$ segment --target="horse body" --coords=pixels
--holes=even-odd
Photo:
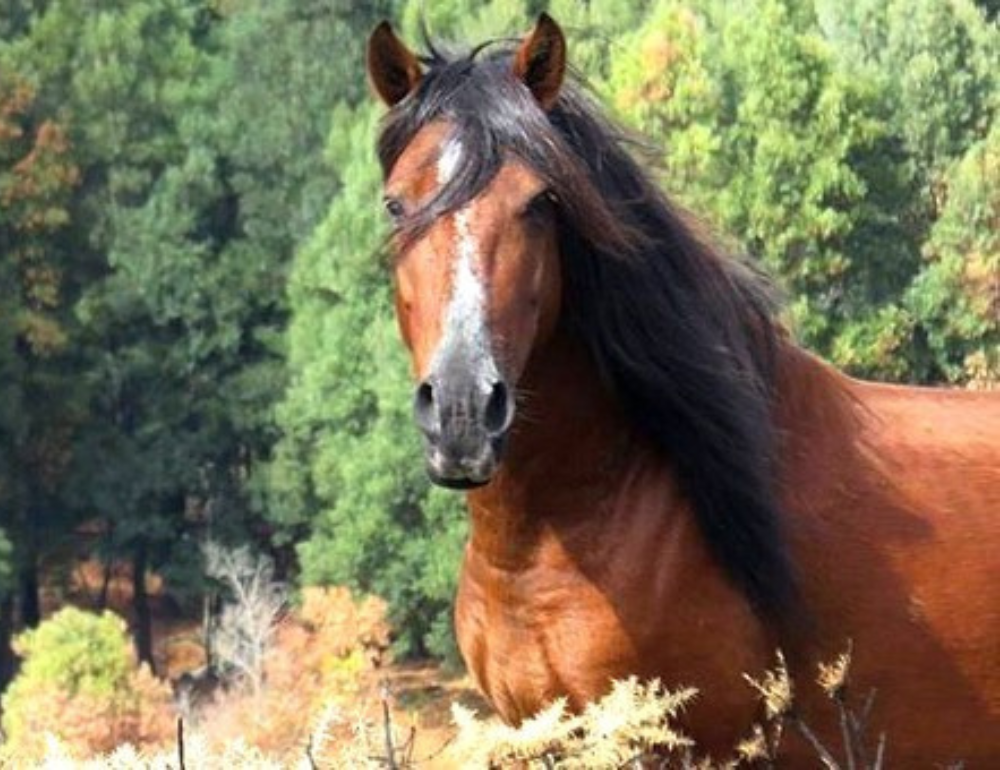
[[[816,632],[828,641],[847,636],[854,641],[856,689],[878,689],[877,726],[888,733],[893,757],[947,763],[962,758],[972,767],[993,765],[1000,754],[1000,576],[1000,403],[993,394],[897,387],[849,381],[848,386],[862,409],[851,436],[857,460],[840,465],[839,488],[820,488],[811,502],[804,498],[809,482],[796,478],[802,492],[790,495],[789,510],[808,520],[797,545],[804,580],[811,580],[817,619],[824,621]]]
[[[791,342],[761,276],[718,253],[661,193],[624,148],[622,138],[579,92],[562,87],[566,46],[557,25],[546,16],[516,49],[450,60],[434,53],[429,72],[383,23],[369,40],[369,72],[378,93],[392,106],[378,143],[393,237],[397,317],[418,380],[414,408],[432,480],[468,491],[471,525],[458,594],[456,621],[460,649],[477,682],[506,720],[518,723],[562,695],[577,709],[608,691],[613,679],[636,675],[699,688],[700,696],[683,720],[700,747],[724,757],[747,732],[761,708],[741,674],[759,675],[782,649],[797,688],[795,712],[831,744],[840,733],[835,710],[813,683],[817,667],[853,645],[852,685],[856,698],[878,689],[870,730],[887,732],[891,761],[987,764],[1000,754],[1000,398],[991,394],[874,385],[849,379]],[[805,742],[787,738],[784,752],[799,764],[816,759]]]
[[[469,494],[472,528],[464,562],[456,616],[460,647],[474,677],[506,720],[517,723],[561,695],[578,708],[606,693],[611,680],[634,674],[698,688],[701,694],[684,721],[700,746],[722,757],[744,736],[760,709],[741,675],[773,666],[775,648],[784,650],[796,688],[797,712],[832,743],[837,730],[832,707],[814,684],[817,661],[832,661],[851,640],[854,652],[851,676],[857,698],[878,691],[871,729],[887,732],[890,760],[984,762],[1000,753],[1000,560],[996,553],[1000,504],[1000,404],[988,394],[885,386],[849,380],[797,348],[786,349],[780,401],[784,431],[783,478],[793,553],[803,569],[806,627],[785,634],[766,628],[718,568],[706,549],[668,461],[625,420],[609,395],[596,385],[567,399],[563,379],[593,383],[583,353],[566,340],[555,340],[526,372],[532,399],[546,404],[547,421],[518,423],[505,463],[493,484]],[[805,761],[811,749],[789,737],[788,750]]]

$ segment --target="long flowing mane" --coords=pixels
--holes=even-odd
[[[760,615],[780,620],[796,603],[795,581],[780,527],[781,516],[775,488],[777,433],[772,413],[775,390],[775,358],[783,337],[769,285],[757,272],[721,254],[699,236],[695,225],[673,206],[630,153],[630,139],[601,114],[577,82],[566,84],[553,108],[544,112],[511,73],[511,48],[499,42],[460,56],[447,56],[434,49],[423,61],[427,69],[417,89],[386,115],[377,147],[385,175],[420,129],[434,121],[447,121],[462,149],[460,167],[443,189],[407,221],[405,231],[414,236],[439,216],[456,209],[483,191],[507,159],[518,158],[544,180],[556,205],[565,288],[563,323],[584,342],[605,382],[631,418],[668,457],[693,505],[696,520],[712,553]]]

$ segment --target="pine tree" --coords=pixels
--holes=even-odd
[[[70,448],[80,418],[72,368],[78,362],[73,343],[71,249],[66,239],[67,207],[80,179],[65,128],[40,110],[35,89],[27,80],[10,69],[0,71],[0,279],[5,288],[0,303],[0,366],[4,381],[0,389],[0,681],[5,682],[11,673],[9,650],[16,596],[20,617],[31,626],[40,620],[37,571],[44,544],[60,540],[69,525],[64,487],[68,471]]]

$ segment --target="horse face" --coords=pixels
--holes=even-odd
[[[396,238],[395,286],[397,314],[402,336],[411,352],[418,383],[414,405],[415,419],[424,437],[428,472],[436,483],[458,489],[484,485],[495,473],[515,411],[514,390],[531,354],[551,332],[558,316],[560,288],[554,212],[544,183],[523,164],[509,159],[483,191],[456,211],[438,217],[415,238]],[[434,196],[461,167],[467,148],[455,127],[440,119],[420,129],[394,164],[386,182],[386,203],[389,216],[400,223]],[[558,25],[544,13],[512,55],[511,72],[544,110],[557,101],[565,70],[565,39]],[[387,105],[396,106],[418,88],[423,75],[420,61],[398,38],[385,21],[372,32],[367,49],[368,73],[374,89]]]
[[[506,163],[483,192],[456,211],[437,218],[414,242],[398,243],[395,264],[396,309],[401,334],[410,351],[418,383],[414,404],[415,419],[424,437],[428,471],[434,482],[459,489],[485,484],[495,472],[515,411],[514,391],[533,350],[550,335],[558,318],[560,287],[554,208],[544,184],[523,165],[513,161]],[[386,185],[386,201],[390,216],[403,217],[444,185],[461,162],[462,142],[447,123],[436,123],[422,130],[399,159]]]

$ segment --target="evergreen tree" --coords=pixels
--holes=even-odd
[[[64,127],[39,112],[34,88],[10,70],[0,72],[0,281],[5,288],[0,301],[0,371],[4,372],[0,389],[0,682],[10,677],[9,647],[15,603],[13,576],[20,589],[19,614],[26,624],[37,624],[40,614],[37,571],[44,543],[58,542],[68,526],[63,486],[67,475],[69,448],[79,420],[73,370],[78,361],[72,342],[70,259],[72,252],[65,238],[69,202],[79,178]],[[17,544],[14,560],[8,536]]]
[[[890,93],[895,98],[898,124],[919,169],[932,187],[941,173],[971,145],[984,138],[995,118],[1000,102],[1000,30],[985,21],[980,11],[968,0],[955,0],[945,3],[928,0],[909,2],[894,0],[886,5],[886,45],[878,62],[892,86]]]
[[[834,65],[832,52],[808,16],[777,0],[765,0],[748,4],[716,3],[705,13],[696,13],[686,4],[666,1],[656,4],[646,21],[626,43],[627,53],[615,62],[614,86],[622,113],[666,146],[666,181],[688,205],[734,239],[774,275],[789,295],[793,327],[808,345],[836,359],[863,367],[841,355],[841,338],[899,296],[917,261],[917,244],[906,228],[910,184],[881,90],[873,80],[840,72]]]
[[[371,104],[353,110],[343,107],[337,109],[329,154],[341,172],[344,188],[311,242],[298,255],[290,287],[294,316],[289,332],[289,364],[292,381],[280,414],[285,433],[274,470],[275,498],[274,513],[285,527],[306,535],[300,550],[304,580],[308,583],[344,583],[389,599],[402,648],[410,652],[445,652],[450,634],[450,605],[463,522],[454,496],[432,495],[422,467],[409,407],[412,389],[393,319],[388,273],[378,255],[385,232],[379,201],[380,176],[371,145],[378,110]]]
[[[195,42],[199,2],[107,2],[96,8],[58,0],[48,4],[23,36],[0,51],[0,61],[16,64],[37,90],[39,107],[64,118],[83,180],[68,208],[68,232],[74,241],[72,283],[75,287],[74,390],[84,406],[67,458],[72,478],[63,485],[64,505],[104,524],[106,552],[133,560],[137,642],[141,659],[151,661],[150,615],[145,592],[145,572],[173,548],[185,523],[187,490],[197,484],[202,469],[197,444],[205,436],[188,406],[192,393],[188,350],[180,344],[182,331],[151,306],[164,277],[155,261],[159,252],[136,236],[134,224],[141,223],[151,239],[160,233],[139,215],[168,168],[184,161],[185,149],[178,125],[198,99],[206,63]]]
[[[907,292],[904,303],[912,325],[908,332],[924,339],[928,353],[924,378],[952,382],[968,381],[975,387],[988,387],[1000,381],[1000,201],[1000,126],[994,126],[987,137],[974,145],[948,170],[943,183],[943,208],[924,247],[926,265]]]
[[[955,276],[963,271],[958,253],[950,248],[951,258],[939,258],[942,227],[955,233],[955,228],[942,223],[953,216],[955,164],[995,126],[1000,92],[1000,31],[969,0],[902,2],[898,0],[851,0],[842,4],[818,0],[820,22],[831,43],[838,67],[852,76],[870,79],[882,93],[892,131],[902,155],[892,166],[911,180],[904,225],[916,254],[925,256],[900,262],[881,259],[899,271],[905,285],[894,283],[887,302],[866,320],[846,330],[837,343],[835,359],[865,374],[922,382],[960,381],[972,375],[961,363],[966,356],[984,354],[983,324],[971,323],[962,292],[956,292]],[[991,204],[987,185],[964,185],[963,204],[988,210]],[[985,282],[966,285],[966,292],[974,288],[988,296]],[[972,219],[966,226],[970,232],[982,232]],[[967,196],[974,187],[982,197],[976,200]]]

